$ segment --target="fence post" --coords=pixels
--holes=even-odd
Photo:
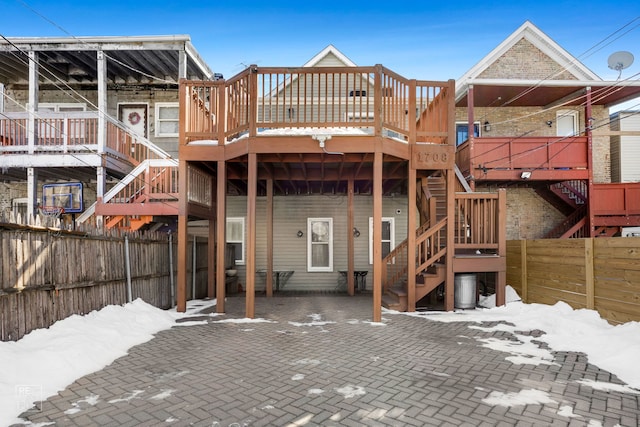
[[[583,239],[585,240],[585,249],[584,253],[585,271],[586,299],[586,309],[594,309],[595,305],[595,292],[594,285],[595,287],[594,272],[594,237]]]
[[[521,241],[521,290],[522,294],[521,298],[523,302],[528,303],[528,290],[527,275],[528,277],[527,270],[527,243],[526,239]]]
[[[169,257],[170,279],[170,289],[171,307],[175,307],[175,290],[173,262],[173,234],[169,232]]]
[[[127,302],[132,303],[132,293],[131,274],[130,259],[129,244],[128,235],[125,235],[125,264],[126,268],[127,286]]]

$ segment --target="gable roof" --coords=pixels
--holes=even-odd
[[[351,67],[356,67],[357,65],[331,44],[330,44],[317,54],[311,59],[302,66],[305,67],[312,67],[317,66],[320,62],[331,54],[337,58],[341,62],[346,66]]]
[[[640,81],[604,81],[529,21],[525,21],[519,28],[456,81],[456,106],[467,107],[469,89],[473,87],[473,106],[484,107],[495,105],[496,101],[501,100],[502,106],[532,106],[579,105],[585,92],[591,88],[598,93],[591,101],[593,105],[611,106],[634,98],[640,95]],[[535,61],[548,61],[546,65],[542,62],[540,68],[528,73],[527,65]],[[521,49],[530,49],[538,55],[536,59],[527,57]],[[508,67],[513,67],[512,73]]]
[[[523,39],[525,39],[554,61],[578,80],[583,81],[601,81],[602,79],[590,70],[576,58],[569,53],[532,23],[526,20],[522,25],[487,55],[461,77],[458,81],[461,85],[478,78],[479,76],[519,42]]]

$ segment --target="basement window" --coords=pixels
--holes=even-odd
[[[179,133],[179,103],[156,103],[155,108],[155,137],[178,137]]]
[[[333,272],[333,225],[332,218],[308,218],[307,235],[307,272]]]
[[[245,223],[244,217],[228,217],[226,220],[226,242],[235,248],[235,265],[244,265],[245,261],[244,257]]]
[[[367,91],[365,90],[351,90],[349,93],[349,97],[353,97],[355,96],[362,97],[366,97],[367,95]]]

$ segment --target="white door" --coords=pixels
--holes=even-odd
[[[557,112],[556,122],[557,126],[557,136],[577,136],[577,112],[570,110],[562,110]]]

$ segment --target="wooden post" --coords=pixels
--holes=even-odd
[[[527,243],[526,239],[521,241],[521,291],[522,293],[521,298],[524,303],[528,303],[528,283],[527,278],[528,274],[527,269],[528,266],[527,261]]]
[[[273,179],[269,178],[267,181],[267,208],[267,223],[266,227],[267,241],[266,245],[267,253],[267,263],[266,286],[266,297],[273,297]]]
[[[257,101],[258,97],[257,93],[258,85],[258,72],[257,65],[251,65],[249,75],[248,73],[249,95],[247,100],[249,105],[247,105],[249,117],[249,136],[253,137],[257,135]]]
[[[446,311],[454,311],[454,281],[455,275],[454,270],[455,240],[455,174],[453,169],[446,170],[447,208],[447,240],[446,267],[445,292],[445,298],[444,303]]]
[[[470,175],[473,177],[476,172],[476,168],[474,160],[475,156],[474,151],[474,137],[475,133],[474,114],[474,94],[473,85],[470,85],[467,90],[467,100],[468,122],[469,157],[470,161],[469,165],[470,169]],[[475,180],[473,179],[468,183],[472,191],[475,191]],[[455,143],[457,144],[457,140]]]
[[[372,239],[373,245],[373,322],[381,322],[382,281],[382,247],[381,243],[382,237],[382,185],[383,163],[383,152],[375,151],[374,156],[373,181],[373,235]]]
[[[586,309],[595,309],[595,290],[594,257],[594,237],[584,239],[585,245],[584,257],[585,269],[586,300]]]
[[[408,106],[409,106],[407,114],[408,118],[409,133],[408,134],[408,141],[409,145],[415,144],[417,141],[417,106],[416,93],[417,81],[413,79],[409,81],[408,88],[409,92],[408,97]]]
[[[347,260],[348,264],[347,269],[347,290],[349,296],[354,296],[355,292],[354,275],[354,269],[355,245],[353,232],[354,226],[354,181],[351,176],[348,180],[347,209]]]
[[[216,309],[218,313],[225,313],[226,281],[225,272],[226,262],[225,258],[226,252],[226,164],[224,160],[217,161],[217,180],[216,184],[217,188],[216,208],[217,212],[216,217],[216,226],[217,250],[216,254],[217,258],[216,283],[217,287],[216,292]]]
[[[187,265],[188,235],[187,231],[188,211],[188,169],[186,161],[179,161],[179,175],[181,178],[179,181],[179,192],[181,196],[179,200],[178,225],[177,260],[177,312],[186,312]]]
[[[592,116],[592,100],[591,87],[586,87],[586,94],[585,119],[585,133],[587,137],[587,162],[588,164],[587,169],[588,173],[587,194],[587,216],[589,233],[589,237],[595,237],[595,227],[594,222],[595,218],[593,210],[593,139],[590,120]]]
[[[214,298],[216,294],[215,284],[216,282],[216,250],[215,252],[216,244],[216,220],[211,216],[208,221],[208,229],[207,252],[207,298]],[[224,265],[220,268],[224,269]],[[215,198],[211,199],[215,201]]]
[[[375,136],[379,137],[382,135],[383,121],[382,94],[382,65],[375,65],[374,82],[374,132]]]
[[[407,209],[408,211],[407,226],[407,311],[412,312],[416,310],[416,231],[417,227],[416,210],[416,178],[417,172],[413,165],[413,158],[409,159],[408,176],[408,204]]]
[[[256,206],[257,184],[257,153],[249,152],[248,157],[247,200],[247,238],[246,281],[246,318],[255,318],[255,283],[256,227]]]
[[[506,189],[498,189],[498,206],[496,214],[498,218],[494,219],[497,223],[498,254],[500,258],[504,260],[504,263],[497,275],[496,290],[496,305],[499,306],[505,305],[506,301],[506,238]]]

